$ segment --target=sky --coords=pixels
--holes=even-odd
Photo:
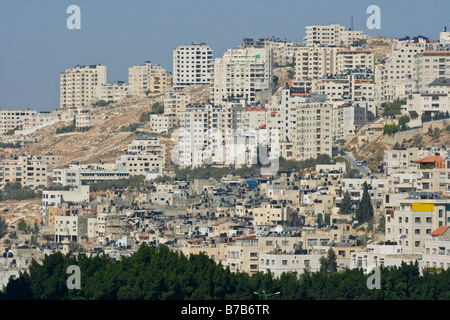
[[[0,0],[0,108],[34,109],[41,111],[50,111],[59,107],[59,75],[67,69],[80,65],[102,64],[107,66],[107,81],[128,81],[128,68],[149,61],[163,66],[172,72],[172,52],[178,45],[188,45],[194,42],[203,42],[212,47],[214,58],[221,57],[226,50],[240,45],[243,38],[257,38],[275,37],[303,43],[305,26],[338,23],[349,28],[353,16],[354,30],[361,30],[365,34],[398,37],[423,35],[436,40],[444,26],[450,26],[450,0],[419,1],[415,0],[340,0],[221,0],[21,0]],[[78,5],[81,13],[81,30],[69,30],[66,23],[71,14],[66,12],[69,5]],[[366,23],[371,14],[366,11],[370,5],[377,5],[381,12],[381,29],[368,30]]]

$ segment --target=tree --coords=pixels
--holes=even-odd
[[[327,274],[332,274],[337,272],[337,258],[335,252],[331,247],[327,252],[327,256],[322,256],[319,261],[320,263],[320,271]]]
[[[353,212],[353,206],[351,196],[348,190],[344,193],[344,194],[339,210],[339,214],[352,214]]]
[[[23,232],[27,231],[27,225],[24,219],[22,219],[18,222],[17,227],[19,231],[23,231]]]
[[[360,224],[371,221],[373,218],[373,207],[371,201],[370,195],[368,191],[368,186],[367,182],[364,182],[363,189],[363,194],[356,212],[356,218]]]
[[[6,221],[1,218],[3,217],[0,217],[0,238],[3,238],[7,233],[7,229],[8,227]]]

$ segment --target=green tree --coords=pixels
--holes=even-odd
[[[353,206],[351,196],[349,191],[347,189],[346,192],[344,194],[339,210],[339,214],[352,214],[353,212]]]
[[[28,229],[28,227],[24,219],[22,219],[18,222],[17,226],[18,230],[24,232],[26,232]]]
[[[8,226],[5,220],[1,217],[0,218],[0,239],[4,237],[7,234]]]
[[[337,272],[337,257],[335,251],[331,248],[327,251],[327,256],[323,256],[319,259],[320,265],[320,271],[323,273],[328,274],[332,274]]]
[[[363,193],[357,209],[356,212],[356,221],[357,219],[359,224],[372,221],[373,217],[373,208],[370,195],[368,191],[368,186],[367,182],[364,182],[363,187]]]

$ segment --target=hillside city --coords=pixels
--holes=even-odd
[[[60,106],[52,111],[0,109],[0,290],[30,267],[33,260],[42,262],[45,256],[56,252],[77,253],[93,256],[104,254],[113,261],[132,256],[142,245],[163,246],[186,256],[202,253],[233,272],[270,273],[277,277],[288,272],[319,272],[323,260],[332,250],[336,258],[336,270],[359,269],[369,272],[373,266],[400,266],[404,263],[418,263],[420,271],[430,268],[450,269],[450,34],[445,27],[436,41],[420,35],[401,39],[370,35],[335,24],[306,27],[303,43],[276,38],[246,39],[220,56],[213,59],[213,49],[205,43],[183,44],[174,49],[172,71],[149,60],[129,68],[127,81],[108,81],[106,65],[71,65],[60,73]]]

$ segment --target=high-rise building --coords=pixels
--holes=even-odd
[[[345,27],[338,24],[332,24],[327,26],[306,26],[306,35],[304,38],[304,45],[307,46],[321,45],[332,46],[347,46],[351,45],[355,41],[362,39],[362,31],[348,30],[347,31]]]
[[[90,106],[90,104],[96,100],[97,91],[99,86],[107,84],[107,70],[106,66],[98,65],[90,65],[88,66],[77,66],[71,69],[67,69],[65,72],[60,74],[60,107],[66,108],[67,107],[81,108]]]
[[[204,43],[193,43],[189,46],[178,46],[173,52],[173,87],[176,89],[181,89],[188,86],[195,85],[205,85],[210,83],[212,77],[213,67],[213,52],[211,48]]]
[[[212,95],[214,103],[218,104],[230,97],[245,99],[248,103],[257,102],[257,92],[265,91],[274,87],[273,76],[273,49],[269,48],[250,46],[246,46],[238,49],[229,49],[222,58],[216,58],[214,64],[214,73],[213,90]]]
[[[130,95],[139,96],[144,96],[148,93],[163,93],[165,88],[171,87],[172,83],[172,75],[164,67],[156,65],[152,65],[151,61],[146,61],[143,65],[139,65],[130,67],[128,71],[129,93]]]

